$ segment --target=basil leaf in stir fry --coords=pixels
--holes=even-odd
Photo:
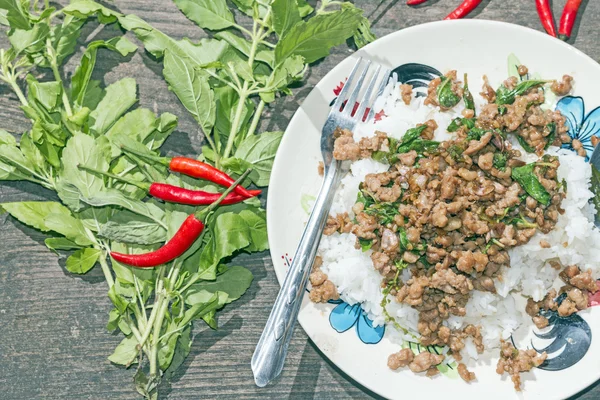
[[[524,166],[515,168],[512,169],[512,178],[519,183],[526,192],[533,198],[544,205],[548,205],[550,202],[550,195],[539,181],[534,172],[537,163],[531,163]]]

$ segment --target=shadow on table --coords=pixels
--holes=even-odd
[[[590,0],[583,0],[578,12],[578,18],[576,18],[572,33],[569,40],[568,39],[567,43],[573,44],[578,35],[580,26],[581,24],[582,16],[584,15],[588,5],[590,2]],[[558,20],[557,23],[559,22]],[[558,25],[557,28],[558,30]]]
[[[593,399],[597,399],[598,397],[598,389],[599,389],[598,385],[600,382],[600,380],[596,381],[596,382],[580,392],[572,396],[565,400],[578,400]]]
[[[311,356],[312,352],[316,353],[327,365],[332,372],[331,377],[338,382],[338,387],[345,387],[347,383],[351,384],[360,393],[350,393],[346,392],[347,398],[363,398],[368,395],[371,399],[381,400],[385,399],[356,382],[333,363],[323,354],[313,342],[309,339],[305,345],[289,398],[293,400],[304,400],[308,398],[315,398],[315,394],[314,390],[316,389],[320,373],[321,363],[315,361],[315,357]],[[313,394],[306,392],[310,387],[313,391]]]
[[[240,330],[243,324],[243,319],[239,314],[234,314],[228,321],[221,325],[209,335],[204,334],[200,331],[194,334],[194,338],[191,350],[184,362],[173,374],[170,378],[162,379],[158,389],[161,397],[166,399],[172,390],[172,383],[177,383],[186,373],[189,367],[194,361],[196,357],[202,356],[212,347],[227,336]],[[196,340],[196,336],[201,336],[203,340]],[[210,330],[210,328],[206,327],[204,328]]]

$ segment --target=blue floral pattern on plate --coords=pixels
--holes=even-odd
[[[332,311],[329,317],[330,324],[337,332],[341,333],[346,331],[355,326],[356,333],[361,341],[366,344],[375,344],[380,342],[384,335],[385,331],[385,326],[374,327],[373,322],[367,315],[362,308],[360,302],[351,306],[347,303],[340,300],[328,302],[337,305]]]
[[[571,138],[579,140],[582,144],[587,154],[586,159],[589,159],[594,149],[591,140],[592,136],[600,136],[600,107],[594,109],[586,115],[585,110],[585,104],[583,98],[574,96],[565,96],[557,103],[556,110],[560,111],[566,118],[566,124],[569,129],[568,133]],[[562,147],[574,150],[571,144],[566,144]]]

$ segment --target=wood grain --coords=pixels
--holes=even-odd
[[[58,259],[43,246],[44,235],[28,228],[5,216],[0,216],[0,247],[0,399],[138,399],[132,384],[133,371],[111,365],[106,358],[120,341],[120,337],[106,333],[105,326],[110,306],[101,272],[97,268],[84,277],[73,276],[64,270],[64,259]],[[274,385],[261,389],[255,387],[249,365],[251,356],[278,290],[278,286],[268,253],[240,256],[236,261],[252,270],[255,280],[249,292],[240,300],[227,307],[219,316],[220,330],[213,331],[198,324],[190,357],[173,380],[161,386],[161,399],[260,399],[364,399],[377,397],[354,382],[323,357],[300,328],[296,330],[284,372]],[[105,51],[98,60],[95,76],[108,84],[126,76],[136,77],[139,87],[140,105],[162,112],[169,111],[180,117],[178,131],[167,141],[166,148],[170,153],[197,154],[202,144],[194,123],[161,78],[161,66],[141,50],[127,59]],[[403,28],[443,18],[460,0],[432,0],[423,6],[409,9],[401,0],[356,0],[372,21],[376,35],[381,36]],[[204,34],[184,17],[170,0],[116,0],[109,5],[125,13],[134,13],[173,37],[199,39]],[[318,81],[334,66],[349,54],[350,50],[344,46],[334,50],[330,57],[312,67],[303,86],[294,91],[294,95],[278,101],[267,111],[262,129],[284,129],[296,108]],[[541,31],[533,1],[513,0],[495,1],[485,0],[472,17],[517,23]],[[595,59],[600,59],[600,2],[585,0],[581,17],[575,28],[572,44]],[[0,119],[2,127],[16,134],[29,128],[29,124],[18,108],[18,101],[5,86],[0,86]],[[30,184],[13,182],[0,184],[0,202],[54,198],[51,194]],[[597,384],[573,399],[588,400],[600,398],[600,385]],[[114,27],[106,27],[95,38],[109,38],[119,33]],[[566,0],[554,0],[554,9],[557,20]],[[85,28],[80,44],[98,26],[91,22]],[[81,51],[68,62],[67,75],[71,74]],[[3,35],[0,45],[7,47],[7,40]]]

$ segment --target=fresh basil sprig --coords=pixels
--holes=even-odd
[[[291,87],[303,78],[308,65],[328,55],[331,48],[353,38],[359,47],[373,40],[369,22],[352,3],[326,0],[321,2],[319,8],[314,9],[304,0],[233,1],[239,11],[253,18],[253,28],[248,30],[237,23],[225,0],[173,0],[181,11],[198,26],[213,33],[211,38],[201,40],[198,44],[171,38],[137,17],[130,15],[117,17],[122,27],[136,34],[150,53],[164,62],[163,74],[171,90],[196,120],[208,144],[203,150],[204,157],[232,173],[240,173],[249,167],[254,167],[250,179],[261,187],[268,183],[271,165],[282,132],[274,132],[267,136],[256,134],[265,108],[279,96],[291,94]],[[257,149],[249,159],[245,152],[251,147]]]

